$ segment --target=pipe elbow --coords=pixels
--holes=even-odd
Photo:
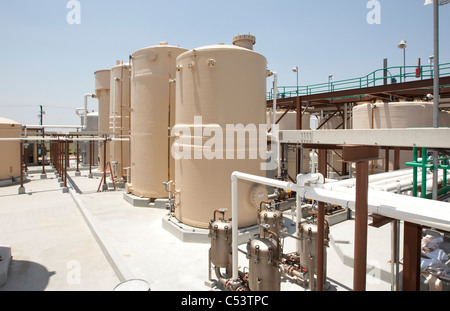
[[[231,174],[231,181],[233,182],[237,182],[238,178],[238,173],[239,172],[235,171]]]
[[[297,177],[297,185],[300,187],[304,187],[306,182],[313,182],[317,184],[324,184],[324,177],[322,174],[318,173],[313,173],[315,174],[299,174]]]

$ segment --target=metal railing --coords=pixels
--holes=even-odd
[[[362,77],[329,82],[304,86],[281,86],[277,87],[277,98],[285,98],[331,92],[346,90],[379,86],[386,84],[390,84],[428,79],[433,79],[434,67],[431,65],[422,65],[420,66],[398,66],[378,69],[367,75]],[[444,63],[439,66],[439,76],[450,76],[450,63]],[[272,100],[274,92],[273,87],[267,94],[267,100]],[[388,72],[385,77],[384,71]]]

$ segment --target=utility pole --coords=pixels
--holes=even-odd
[[[45,114],[44,110],[43,112],[43,107],[44,106],[40,105],[40,116],[39,114],[40,121],[39,125],[43,125],[43,114]]]
[[[43,139],[42,143],[41,146],[42,166],[42,170],[41,179],[45,179],[47,177],[45,171],[45,151],[46,153],[45,146],[45,140]],[[39,116],[40,122],[39,120],[41,127],[43,124],[43,115],[46,113],[43,111],[43,107],[44,106],[40,105],[40,112]],[[45,132],[43,127],[41,130],[42,136],[44,139],[45,136]]]

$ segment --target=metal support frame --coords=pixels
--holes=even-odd
[[[324,202],[318,202],[318,217],[317,221],[318,225],[317,230],[317,263],[316,265],[317,269],[316,291],[323,291],[324,287],[325,280],[324,269],[325,262],[324,258],[325,258],[324,250],[325,230],[324,226],[325,220],[325,206]],[[326,176],[327,168],[327,149],[319,149],[318,162],[318,172],[324,176]]]
[[[356,163],[355,219],[354,263],[353,287],[354,291],[364,291],[366,287],[367,247],[368,223],[368,177],[369,161],[378,158],[379,152],[379,147],[367,146],[343,146],[343,161]]]
[[[364,291],[366,287],[367,246],[368,222],[368,162],[366,161],[356,163],[356,186],[355,219],[354,265],[353,288],[356,291]]]
[[[421,247],[422,231],[422,227],[416,224],[404,222],[404,239],[403,262],[403,291],[420,291],[420,261]]]

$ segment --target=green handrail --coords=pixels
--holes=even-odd
[[[303,96],[322,93],[370,87],[382,85],[386,82],[391,84],[400,82],[416,80],[433,79],[434,66],[430,65],[422,65],[420,66],[397,66],[379,69],[376,70],[363,77],[342,80],[331,82],[308,85],[309,86],[281,86],[277,87],[277,98],[285,98],[299,96]],[[439,76],[450,76],[450,63],[444,63],[439,66]],[[273,87],[267,94],[267,100],[272,100],[274,92]],[[383,74],[385,70],[389,73],[385,78]],[[416,72],[417,68],[421,68],[419,72]]]

